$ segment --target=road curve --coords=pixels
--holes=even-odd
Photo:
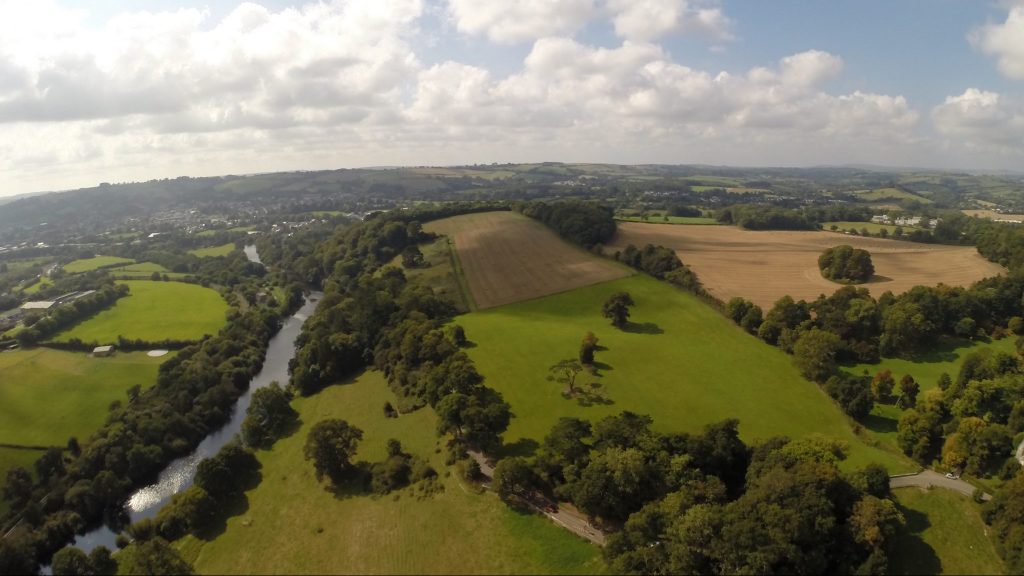
[[[890,479],[890,488],[917,487],[923,488],[940,487],[956,491],[969,496],[973,496],[975,490],[974,486],[962,480],[956,479],[948,478],[941,474],[932,470],[925,470],[916,474],[892,477]],[[981,498],[986,501],[991,499],[991,495],[986,493]]]

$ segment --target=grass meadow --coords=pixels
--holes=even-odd
[[[219,257],[226,256],[236,249],[235,244],[233,243],[227,243],[222,245],[198,249],[189,251],[189,253],[201,258],[206,257]]]
[[[794,439],[816,434],[849,442],[850,454],[845,466],[858,467],[877,460],[893,472],[913,470],[913,464],[893,452],[866,445],[855,436],[847,418],[818,386],[800,377],[789,356],[748,334],[694,296],[646,276],[639,275],[551,296],[458,317],[474,347],[468,350],[489,385],[502,393],[515,414],[504,441],[526,452],[547,433],[560,416],[576,416],[594,420],[626,410],[652,415],[657,430],[698,432],[707,424],[727,418],[739,418],[741,436],[748,442],[783,434]],[[562,397],[563,385],[548,380],[548,368],[562,359],[576,358],[581,340],[587,331],[594,331],[605,349],[597,352],[598,377],[580,374],[578,385],[599,384],[593,402]],[[616,329],[601,314],[601,305],[611,294],[627,290],[636,302],[627,331]]]
[[[997,554],[980,514],[979,506],[966,496],[950,490],[936,489],[927,491],[916,488],[903,488],[894,491],[895,499],[907,522],[906,529],[897,539],[890,554],[889,574],[1005,574],[1004,565]]]
[[[435,433],[435,415],[427,408],[392,419],[383,416],[383,403],[396,401],[379,372],[367,372],[353,381],[327,388],[314,396],[293,401],[303,423],[297,431],[258,455],[263,466],[261,484],[247,493],[247,506],[227,520],[226,527],[210,541],[189,536],[175,543],[199,573],[354,573],[358,574],[517,573],[592,573],[604,571],[599,549],[538,516],[520,514],[509,509],[491,493],[476,494],[445,472]],[[384,458],[387,438],[399,439],[406,451],[430,460],[441,475],[442,492],[427,497],[410,487],[381,498],[348,491],[333,492],[315,480],[312,464],[303,459],[302,450],[309,428],[321,419],[342,418],[365,431],[357,457],[371,462]]]
[[[118,352],[107,358],[93,358],[84,353],[67,352],[44,348],[15,350],[0,353],[0,404],[3,408],[3,416],[0,420],[0,443],[34,446],[65,445],[71,435],[84,440],[104,422],[110,403],[114,400],[127,401],[126,390],[136,384],[147,387],[155,383],[159,364],[171,357],[150,358],[143,352]]]
[[[92,258],[76,260],[69,263],[63,266],[64,271],[68,273],[80,273],[94,270],[119,264],[129,264],[135,261],[131,259],[111,256],[97,256]]]
[[[215,334],[225,323],[228,306],[216,291],[196,285],[177,282],[161,282],[138,280],[123,281],[130,289],[130,295],[119,300],[111,307],[57,335],[52,339],[59,342],[77,338],[85,342],[111,343],[116,341],[119,335],[129,338],[157,342],[165,339],[188,340],[201,338],[205,334]]]

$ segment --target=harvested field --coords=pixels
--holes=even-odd
[[[940,283],[963,287],[979,279],[1004,273],[1005,269],[984,259],[973,247],[932,245],[864,237],[821,231],[750,231],[724,226],[679,226],[656,224],[620,223],[617,234],[608,249],[621,249],[628,245],[658,244],[674,249],[683,261],[695,271],[707,290],[723,301],[741,295],[766,309],[787,293],[795,299],[813,300],[822,294],[830,294],[842,286],[821,277],[816,260],[825,248],[845,244],[870,251],[876,271],[875,279],[864,285],[876,297],[888,290],[898,294],[918,285],[935,285]]]
[[[514,212],[490,212],[458,216],[430,223],[424,226],[427,231],[446,235],[453,239],[458,258],[476,308],[484,309],[544,296],[627,276],[632,273],[628,268],[603,260],[567,243],[542,224]]]
[[[1024,214],[1001,213],[990,210],[973,209],[969,210],[966,209],[961,211],[963,213],[968,216],[972,216],[986,219],[995,220],[1024,221]]]

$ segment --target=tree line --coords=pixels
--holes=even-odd
[[[129,294],[129,287],[125,285],[116,285],[112,283],[105,283],[94,292],[70,302],[55,307],[40,317],[31,316],[25,320],[25,326],[15,337],[22,346],[31,346],[111,306],[119,299]]]
[[[494,486],[500,497],[511,505],[525,507],[547,498],[568,500],[595,521],[620,528],[610,535],[603,552],[613,572],[634,574],[813,573],[885,573],[887,556],[905,519],[890,497],[887,470],[875,464],[851,473],[841,473],[837,463],[846,456],[843,444],[815,438],[793,441],[779,436],[750,447],[739,438],[736,419],[708,425],[701,434],[656,433],[650,417],[627,412],[591,423],[578,418],[560,418],[532,457],[502,458],[494,472]]]

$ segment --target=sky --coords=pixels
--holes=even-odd
[[[542,161],[790,166],[865,164],[963,170],[1024,170],[1024,0],[345,0],[304,3],[276,0],[247,1],[0,0],[0,196],[158,178],[376,166],[441,165]]]

